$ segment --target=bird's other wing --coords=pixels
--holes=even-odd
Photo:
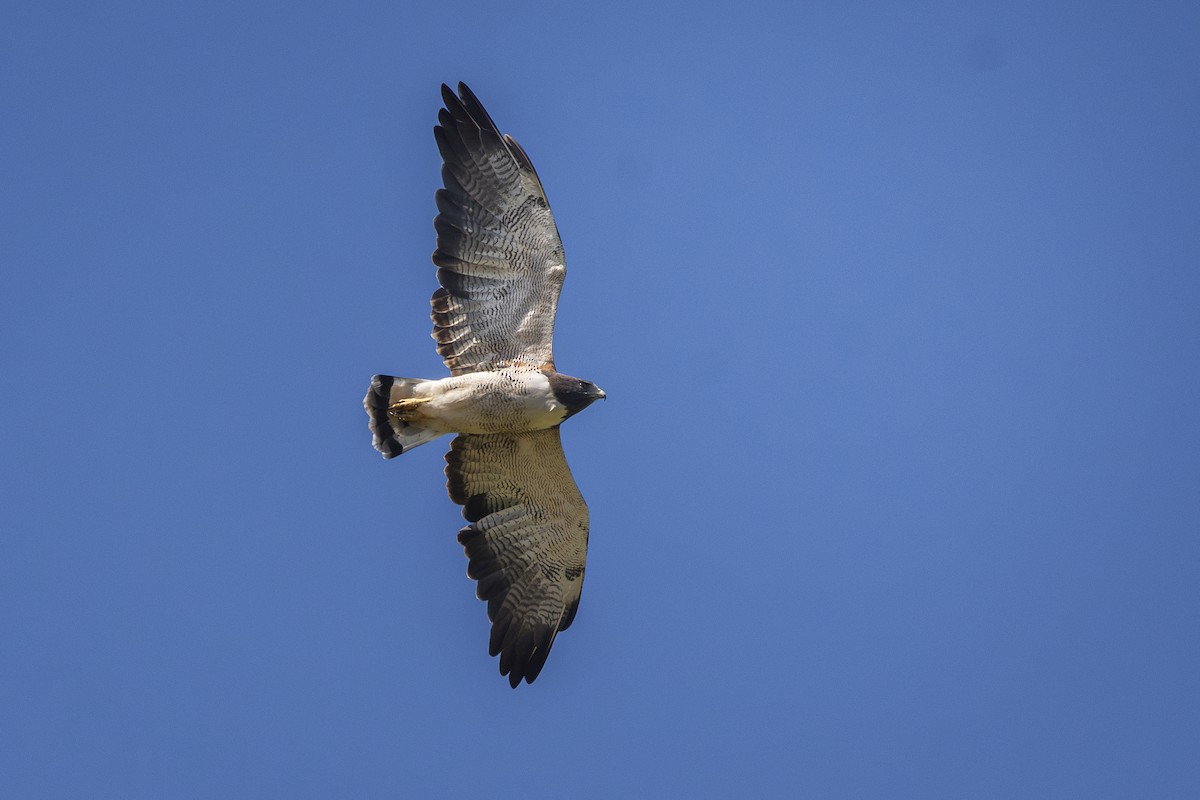
[[[449,496],[463,507],[463,515],[470,523],[457,535],[469,558],[468,575],[477,581],[477,597],[488,602],[488,614],[492,624],[489,647],[490,656],[500,655],[500,671],[515,689],[522,679],[531,684],[542,669],[557,633],[571,625],[578,607],[584,575],[589,521],[587,507],[572,477],[563,452],[558,428],[530,432],[486,435],[458,435],[446,456]]]
[[[518,364],[553,369],[552,339],[556,308],[566,269],[561,241],[541,183],[528,157],[514,139],[501,133],[471,90],[460,82],[457,95],[446,85],[441,86],[444,102],[434,134],[444,162],[442,172],[444,188],[437,191],[437,248],[433,255],[440,287],[430,300],[438,353],[454,375]]]

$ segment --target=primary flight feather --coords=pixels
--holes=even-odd
[[[555,367],[552,344],[556,306],[566,270],[562,244],[540,180],[527,155],[512,137],[502,134],[470,89],[460,82],[457,93],[442,85],[443,106],[433,133],[443,160],[443,189],[437,190],[437,248],[433,255],[440,287],[431,298],[434,340],[451,377],[440,379],[416,379],[376,375],[364,400],[375,447],[388,459],[450,432],[457,434],[446,456],[448,492],[469,523],[457,535],[469,558],[467,574],[477,581],[477,597],[486,601],[492,626],[488,653],[500,656],[500,671],[515,689],[522,679],[531,684],[541,671],[556,636],[573,622],[581,593],[588,536],[588,510],[565,461],[558,425],[606,394],[593,383],[559,373]]]

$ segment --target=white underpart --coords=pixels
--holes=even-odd
[[[531,369],[504,369],[495,371],[474,373],[423,382],[414,390],[414,398],[429,398],[429,402],[420,405],[421,425],[442,431],[464,433],[495,433],[537,430],[553,427],[563,421],[568,411],[556,399],[546,376],[539,371]]]

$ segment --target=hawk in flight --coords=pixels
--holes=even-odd
[[[375,448],[390,459],[445,434],[456,434],[445,457],[448,492],[469,524],[457,534],[469,560],[467,574],[477,582],[477,597],[487,602],[491,627],[489,651],[512,686],[535,681],[558,633],[572,624],[581,595],[589,527],[588,510],[566,463],[559,434],[560,423],[606,395],[595,384],[557,372],[552,350],[555,313],[566,270],[562,244],[540,181],[527,155],[513,138],[502,134],[470,89],[460,82],[457,93],[442,85],[443,106],[434,133],[443,161],[443,188],[436,192],[437,247],[432,258],[440,285],[431,298],[434,340],[451,376],[437,380],[376,375],[364,400]]]

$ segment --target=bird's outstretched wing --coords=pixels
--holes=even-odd
[[[444,162],[442,172],[444,187],[435,194],[439,212],[435,220],[437,247],[433,255],[440,287],[430,300],[438,353],[454,375],[518,364],[553,369],[552,339],[556,308],[565,273],[565,261],[560,237],[539,179],[528,157],[514,139],[501,133],[470,89],[460,82],[457,97],[446,84],[442,86],[444,105],[434,132]]]
[[[530,432],[487,435],[458,435],[446,456],[449,496],[463,507],[463,515],[470,523],[457,535],[469,558],[468,575],[477,581],[477,596],[487,602],[492,626],[488,653],[500,656],[500,671],[515,689],[522,679],[531,684],[542,669],[557,633],[571,625],[578,607],[584,575],[589,521],[587,507],[572,477],[563,452],[558,428]]]

